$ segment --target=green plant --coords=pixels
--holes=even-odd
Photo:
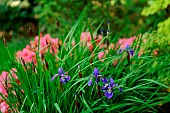
[[[158,26],[157,32],[166,36],[164,37],[168,37],[169,40],[170,36],[169,32],[170,26],[169,28],[170,24],[170,16],[169,18],[170,11],[169,13],[170,1],[168,0],[148,0],[148,2],[149,6],[144,8],[141,14],[145,16],[147,16],[155,14],[159,14],[163,12],[164,11],[166,11],[166,15],[167,15],[166,19],[164,19],[164,21],[158,23],[157,28]],[[161,40],[163,40],[162,38]]]
[[[88,50],[88,46],[83,46],[82,42],[80,39],[81,33],[86,30],[93,34],[93,32],[90,25],[82,24],[83,21],[85,21],[85,11],[79,18],[62,42],[62,46],[58,50],[58,54],[51,54],[49,50],[43,57],[40,54],[42,48],[40,46],[40,33],[38,40],[38,51],[36,51],[36,56],[37,64],[32,63],[34,62],[26,63],[22,59],[17,62],[14,57],[10,58],[12,62],[12,66],[16,68],[16,72],[15,73],[18,77],[19,83],[16,83],[16,79],[12,78],[10,84],[13,86],[8,89],[8,97],[6,97],[1,94],[2,97],[7,103],[9,105],[12,112],[36,112],[40,113],[47,112],[70,112],[68,113],[77,112],[146,112],[157,112],[163,107],[158,105],[163,104],[168,104],[169,100],[169,93],[162,91],[170,87],[160,82],[158,77],[167,71],[160,68],[163,67],[166,69],[169,64],[166,59],[170,57],[169,55],[157,57],[156,59],[148,52],[144,53],[141,57],[138,57],[138,53],[140,48],[136,48],[140,40],[136,40],[136,41],[131,48],[135,51],[135,54],[130,56],[128,50],[117,54],[118,49],[100,48],[98,46],[102,43],[111,44],[117,42],[110,39],[115,38],[108,34],[111,32],[108,32],[107,36],[104,36],[99,44],[96,44],[94,39],[90,40],[90,43],[94,44],[94,49],[91,51]],[[121,93],[115,89],[114,91],[114,95],[111,99],[107,99],[103,94],[99,86],[103,86],[102,82],[88,86],[88,79],[90,79],[92,74],[95,67],[99,69],[100,74],[104,77],[110,78],[110,77],[114,78],[115,82],[119,84],[123,91]],[[52,82],[51,79],[55,73],[56,75],[60,66],[70,75],[71,79],[64,84],[59,80],[61,76],[55,78]],[[98,54],[102,51],[107,51],[106,57],[103,58],[103,62],[98,59]],[[75,40],[76,44],[72,47],[72,40]],[[151,66],[156,62],[155,61],[161,64],[159,65]],[[105,43],[106,39],[110,40],[109,42]],[[162,64],[162,58],[166,60]],[[99,95],[98,91],[101,91],[101,95]],[[116,65],[112,64],[117,61]],[[6,47],[6,51],[8,50]]]

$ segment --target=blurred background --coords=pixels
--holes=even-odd
[[[87,7],[87,10],[85,14],[86,22],[89,17],[92,24],[93,31],[98,27],[102,20],[105,22],[102,24],[102,28],[107,30],[107,22],[110,22],[111,30],[113,36],[117,36],[118,38],[129,37],[141,34],[154,32],[154,36],[157,41],[155,44],[162,47],[162,51],[166,47],[170,45],[170,10],[170,0],[50,0],[0,0],[0,45],[3,41],[3,37],[5,37],[9,46],[16,49],[16,50],[21,49],[28,43],[30,39],[37,35],[39,31],[44,33],[49,33],[53,37],[64,37],[75,23],[80,15],[84,8]],[[4,57],[0,57],[0,62],[6,61]],[[0,47],[1,51],[4,48]],[[0,69],[2,69],[3,65]]]
[[[123,0],[76,0],[40,0],[0,0],[0,37],[4,36],[8,39],[15,38],[28,37],[29,32],[32,35],[36,35],[39,28],[42,32],[46,32],[57,36],[70,30],[72,26],[76,21],[80,15],[83,9],[87,6],[87,10],[86,14],[87,18],[89,18],[94,22],[93,26],[94,30],[104,18],[105,22],[110,21],[111,25],[111,30],[115,36],[116,33],[121,37],[125,36],[127,37],[153,30],[157,29],[157,24],[162,21],[168,18],[170,14],[169,2],[166,3],[167,0],[129,0],[131,1]],[[154,1],[163,1],[158,3]]]

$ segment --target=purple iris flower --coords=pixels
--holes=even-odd
[[[116,52],[116,54],[120,54],[123,50],[124,49],[120,49],[120,50]]]
[[[96,68],[95,67],[93,73],[95,77],[98,77],[99,73],[98,69]]]
[[[131,56],[135,55],[134,54],[134,50],[133,49],[129,49],[131,50],[128,50],[128,54]]]
[[[66,83],[70,80],[70,76],[68,75],[62,75],[60,78],[60,82],[65,84]]]
[[[126,51],[127,51],[130,56],[133,56],[134,54],[134,50],[130,47],[131,46],[127,44],[126,47],[126,49],[121,49],[116,52],[116,54],[119,54],[125,50]]]
[[[134,55],[134,50],[131,48],[130,47],[127,43],[126,48],[126,49],[129,55],[132,56]]]
[[[94,68],[93,74],[94,76],[88,80],[88,86],[91,86],[92,84],[92,78],[95,78],[96,80],[97,85],[99,81],[99,77],[101,77],[103,76],[99,74],[99,70],[96,68]]]
[[[60,78],[60,82],[65,84],[66,83],[70,80],[71,77],[64,72],[63,68],[60,67],[58,70],[58,74],[54,74],[54,75],[51,79],[52,82],[55,78],[55,77],[59,76]]]
[[[110,79],[110,83],[106,83],[106,81],[101,81],[106,85],[102,87],[102,89],[104,92],[105,96],[109,99],[113,97],[114,93],[113,94],[112,89],[118,86],[118,84],[114,84],[114,81],[111,77]],[[122,88],[119,88],[120,92],[122,92]],[[106,77],[105,79],[107,79]]]

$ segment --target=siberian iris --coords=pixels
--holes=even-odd
[[[54,75],[51,79],[52,82],[55,78],[55,77],[59,76],[60,78],[60,82],[65,84],[66,83],[70,80],[70,76],[66,74],[68,73],[64,72],[63,68],[60,67],[58,70],[58,74],[54,74]]]
[[[126,48],[126,50],[130,56],[133,56],[134,54],[134,50],[131,48],[130,47],[127,43]]]
[[[95,75],[91,77],[88,81],[88,86],[91,86],[92,82],[92,79],[95,78],[96,82],[97,85],[99,81],[100,80],[101,80],[105,79],[101,77],[103,76],[99,74],[99,70],[96,68],[94,68],[93,75]],[[99,78],[100,78],[100,79],[99,79]]]
[[[110,82],[109,84],[107,79],[106,77],[104,81],[101,81],[105,84],[102,88],[102,89],[104,92],[105,96],[109,99],[113,97],[114,93],[112,92],[112,88],[113,89],[118,86],[118,84],[114,84],[114,80],[111,78],[110,77]],[[122,88],[119,88],[120,92],[122,92]]]

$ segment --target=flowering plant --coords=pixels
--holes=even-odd
[[[96,110],[100,110],[100,112],[147,112],[150,110],[156,112],[159,110],[158,104],[165,104],[168,100],[168,96],[165,92],[169,87],[169,86],[160,82],[158,78],[152,75],[163,75],[165,72],[168,73],[167,68],[170,64],[166,63],[162,63],[162,60],[167,61],[165,57],[159,57],[155,60],[152,56],[143,52],[142,57],[138,55],[140,51],[140,46],[134,44],[140,44],[132,42],[137,41],[135,37],[119,39],[118,42],[111,40],[112,37],[109,25],[106,36],[102,35],[94,35],[90,32],[85,32],[79,33],[76,25],[70,32],[66,39],[51,38],[49,34],[36,36],[34,40],[29,43],[23,50],[16,53],[16,61],[11,59],[13,68],[10,73],[4,71],[0,77],[0,92],[1,96],[0,101],[0,109],[2,113],[9,112],[73,112],[96,112]],[[160,69],[157,64],[160,64],[164,69]],[[8,49],[7,43],[5,44],[7,51]],[[152,69],[154,63],[156,68]],[[73,43],[70,41],[72,40],[76,41]],[[67,69],[67,72],[63,71]]]

